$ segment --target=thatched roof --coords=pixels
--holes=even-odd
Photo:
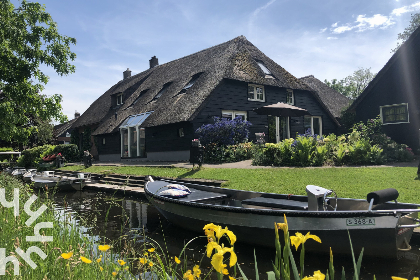
[[[53,137],[55,138],[61,135],[65,132],[70,129],[77,119],[78,118],[75,118],[71,120],[62,124],[55,125],[53,129]]]
[[[88,109],[75,123],[74,127],[79,127],[87,125],[98,124],[98,128],[91,134],[95,135],[116,132],[119,126],[128,116],[153,111],[141,126],[147,127],[193,120],[202,104],[219,83],[224,79],[231,79],[292,89],[311,90],[307,85],[292,75],[265,55],[242,35],[232,40],[173,61],[155,67],[133,76],[120,81],[113,86],[93,103]],[[121,106],[111,107],[111,96],[119,93],[129,96]],[[201,73],[195,84],[184,93],[179,94],[184,87],[197,73]],[[261,62],[271,71],[273,78],[267,78],[256,62]],[[164,85],[168,85],[167,89],[157,100],[153,100]]]
[[[328,86],[324,83],[312,75],[300,78],[300,80],[307,84],[312,90],[314,92],[321,102],[321,104],[324,104],[328,112],[335,118],[339,118],[342,110],[349,105],[351,100],[345,96]]]

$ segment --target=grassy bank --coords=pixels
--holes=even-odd
[[[15,187],[19,189],[19,215],[15,217],[14,207],[7,208],[0,204],[0,240],[1,248],[5,248],[5,257],[14,256],[20,262],[18,275],[14,275],[17,270],[11,261],[7,264],[4,276],[0,275],[0,279],[112,279],[114,273],[117,278],[134,279],[128,271],[129,267],[120,265],[117,261],[117,256],[111,248],[103,252],[98,250],[98,245],[93,240],[82,233],[78,223],[74,221],[72,217],[54,210],[53,201],[49,196],[40,198],[40,193],[30,208],[33,212],[38,211],[44,204],[46,208],[38,218],[31,223],[27,222],[30,217],[25,210],[25,204],[34,193],[28,185],[23,184],[15,178],[6,174],[0,174],[0,188],[6,192],[6,201],[12,202]],[[44,259],[34,252],[29,256],[37,267],[33,269],[18,251],[18,247],[27,253],[32,246],[39,247],[41,255],[45,254]],[[32,241],[26,238],[34,235],[35,226],[42,222],[52,223],[52,228],[43,226],[38,233],[44,237],[52,237],[52,240]]]
[[[79,171],[97,173],[113,173],[131,175],[150,175],[173,178],[194,178],[227,181],[223,186],[227,188],[265,192],[295,194],[306,195],[305,189],[306,185],[317,185],[329,189],[335,190],[339,197],[358,198],[364,199],[369,192],[387,188],[395,188],[400,192],[399,202],[420,203],[420,198],[417,194],[420,182],[417,177],[417,168],[413,167],[368,167],[356,168],[352,167],[332,168],[281,168],[259,169],[235,169],[213,168],[203,168],[199,170],[194,170],[179,168],[139,167],[126,166],[122,167],[114,166],[93,166],[86,169],[82,166],[70,166],[62,168],[64,170]]]

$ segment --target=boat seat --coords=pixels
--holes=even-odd
[[[242,204],[250,205],[267,207],[274,208],[288,209],[295,210],[307,210],[308,208],[308,202],[304,202],[300,201],[284,199],[271,198],[261,197],[257,197],[248,199],[242,201]]]
[[[191,193],[185,197],[179,198],[170,198],[172,199],[185,202],[197,202],[206,201],[214,199],[221,199],[226,198],[229,196],[228,195],[221,193],[200,190],[193,188],[189,186]],[[165,186],[169,184],[170,183],[163,181],[157,181],[153,182],[149,182],[147,186],[148,189],[151,193],[159,195],[160,192],[169,189]]]

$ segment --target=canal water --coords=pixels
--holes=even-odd
[[[96,239],[104,236],[109,240],[118,240],[120,236],[126,235],[130,238],[137,238],[141,242],[145,236],[158,242],[171,257],[178,256],[187,242],[201,234],[189,232],[172,225],[159,213],[157,209],[144,200],[136,198],[126,198],[93,191],[85,191],[70,193],[57,193],[54,197],[56,210],[70,214],[76,218],[76,222],[83,226],[85,233]],[[360,279],[372,280],[375,274],[377,280],[390,279],[392,275],[410,279],[420,276],[420,250],[418,245],[414,245],[412,251],[399,259],[385,259],[364,257],[362,262]],[[235,251],[238,257],[238,262],[249,279],[255,279],[254,247],[246,244],[241,244],[239,239],[235,246]],[[188,257],[193,258],[196,263],[203,259],[201,267],[204,273],[211,266],[210,261],[204,254],[207,239],[203,237],[194,240],[187,248]],[[275,249],[265,248],[255,248],[255,251],[260,279],[267,279],[266,271],[271,271],[275,253]],[[312,275],[314,271],[319,270],[324,273],[328,270],[329,255],[306,254],[305,261],[305,275]],[[348,279],[352,279],[353,271],[353,264],[350,256],[334,256],[334,265],[336,273],[336,279],[341,279],[341,271],[343,266]],[[255,236],[255,238],[265,238],[262,236]],[[342,242],[349,242],[347,239]],[[296,256],[297,261],[300,256]]]

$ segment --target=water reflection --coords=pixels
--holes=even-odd
[[[83,230],[96,240],[100,236],[104,236],[109,240],[116,240],[122,235],[128,235],[128,238],[136,238],[141,246],[145,236],[150,240],[152,239],[159,243],[163,250],[171,256],[178,256],[184,245],[190,240],[200,235],[193,232],[189,232],[171,225],[158,211],[145,200],[137,199],[125,199],[121,197],[113,197],[107,194],[88,191],[69,193],[59,193],[55,195],[54,199],[57,210],[74,214],[88,226]],[[420,276],[419,248],[417,245],[408,257],[397,260],[392,260],[363,257],[360,279],[372,280],[375,273],[377,279],[391,279],[391,275],[410,279]],[[248,245],[237,243],[235,247],[239,262],[246,275],[252,279],[255,277],[254,266],[254,248]],[[275,253],[273,249],[267,248],[256,248],[256,255],[261,279],[266,279],[266,271],[271,271]],[[305,275],[311,275],[316,269],[325,272],[328,268],[329,255],[307,254],[305,260]],[[207,240],[203,237],[192,242],[188,247],[187,253],[189,257],[194,259],[196,264],[203,256]],[[353,275],[352,264],[350,256],[334,256],[334,264],[338,280],[343,265],[347,275]],[[210,267],[210,261],[205,255],[201,267],[205,271],[205,267]],[[265,238],[259,235],[254,238]],[[297,261],[300,256],[296,256]]]

